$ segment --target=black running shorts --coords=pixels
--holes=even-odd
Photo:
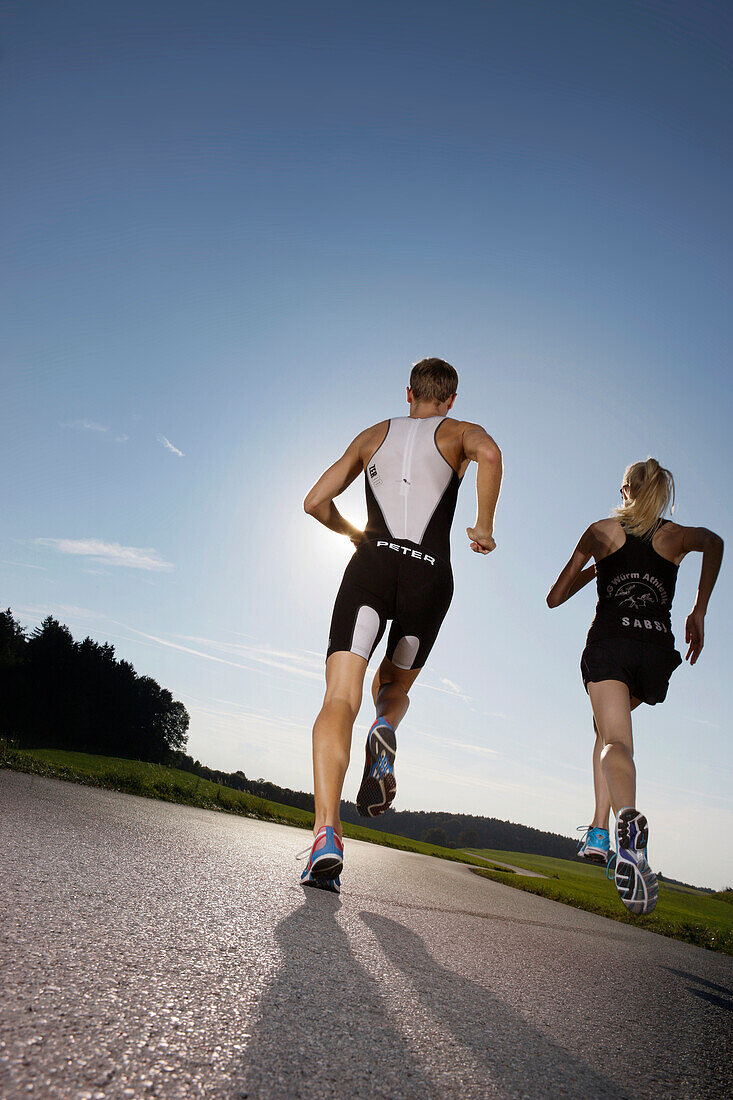
[[[589,683],[611,680],[621,681],[627,685],[632,697],[651,705],[663,702],[667,693],[670,677],[682,660],[678,651],[631,638],[608,638],[587,644],[581,659],[581,671],[586,691]]]
[[[387,620],[392,620],[386,654],[389,660],[404,670],[423,666],[434,643],[453,594],[453,579],[450,564],[421,550],[418,546],[407,542],[393,542],[380,539],[362,543],[347,566],[334,606],[327,656],[339,651],[351,651],[369,660],[384,632]]]

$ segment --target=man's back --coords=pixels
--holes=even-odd
[[[449,535],[460,481],[457,474],[438,447],[435,436],[446,417],[436,415],[424,417],[397,417],[389,421],[382,441],[372,456],[366,460],[365,481],[368,517],[365,533],[366,540],[389,539],[407,542],[422,550],[448,560],[450,553]]]

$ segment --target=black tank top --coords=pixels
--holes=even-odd
[[[672,649],[675,645],[671,622],[671,609],[679,566],[660,555],[653,547],[651,539],[627,534],[625,543],[621,547],[597,563],[596,568],[598,600],[595,616],[587,637],[587,643],[610,638],[633,638]]]

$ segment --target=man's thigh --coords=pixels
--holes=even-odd
[[[350,652],[369,660],[385,629],[387,620],[393,615],[394,565],[388,558],[386,565],[392,569],[380,567],[371,544],[359,548],[347,567],[335,601],[331,624],[327,654],[328,658],[340,651]]]
[[[396,614],[390,631],[387,648],[387,658],[396,666],[406,672],[423,667],[432,648],[451,602],[453,591],[453,579],[449,564],[437,561],[433,567],[422,561],[405,563],[400,575],[395,600]]]
[[[364,678],[367,666],[367,660],[356,654],[344,651],[334,652],[326,661],[326,689],[324,703],[332,703],[337,700],[342,700],[349,704],[355,715],[358,711],[361,704]]]

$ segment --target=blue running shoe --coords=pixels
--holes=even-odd
[[[585,833],[580,842],[577,857],[589,862],[606,866],[610,855],[610,839],[608,830],[590,826],[582,826],[578,829],[585,829]]]
[[[626,807],[619,811],[616,824],[616,844],[617,848],[614,872],[614,880],[621,901],[632,914],[637,915],[651,913],[656,906],[658,893],[658,884],[656,876],[651,869],[646,857],[646,849],[648,841],[648,824],[646,818],[633,807]]]
[[[318,832],[310,849],[306,849],[304,854],[308,852],[308,861],[300,877],[301,885],[312,886],[340,893],[340,877],[343,867],[343,842],[331,826],[324,826]]]
[[[366,743],[366,759],[364,771],[356,802],[357,810],[362,816],[374,817],[384,812],[392,802],[396,793],[396,780],[394,774],[394,763],[396,752],[396,738],[394,728],[383,718],[377,718],[369,732]]]

